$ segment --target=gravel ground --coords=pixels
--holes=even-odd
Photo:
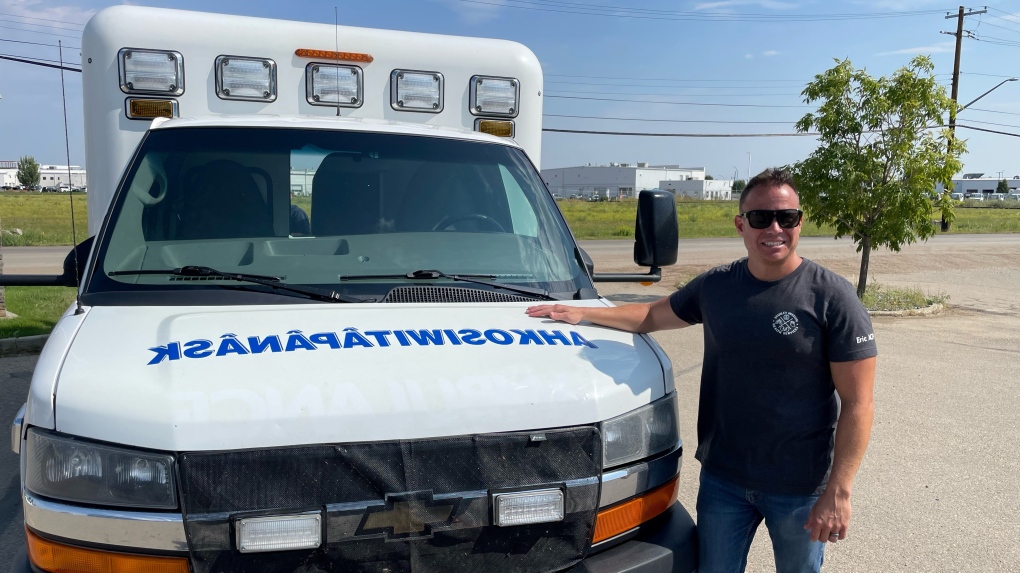
[[[1020,497],[1016,493],[1016,477],[1020,472],[1020,371],[1020,235],[1006,235],[930,241],[926,244],[909,246],[899,253],[879,251],[872,254],[871,276],[881,284],[915,287],[950,294],[949,310],[936,316],[873,319],[880,352],[876,383],[877,408],[871,443],[855,483],[853,497],[854,515],[848,539],[828,547],[823,571],[830,573],[909,571],[939,572],[1020,571],[1020,547],[1016,542]],[[681,403],[682,430],[686,445],[679,500],[694,515],[699,465],[692,455],[697,443],[695,428],[703,346],[700,327],[654,335],[672,359]],[[674,282],[744,254],[739,240],[720,241],[682,242],[681,264],[669,269],[660,285],[602,284],[599,290],[617,302],[646,301],[669,293]],[[800,253],[848,277],[856,276],[860,258],[848,241],[802,240]],[[601,244],[585,244],[603,271],[631,269],[629,250]],[[767,530],[762,525],[751,548],[747,572],[775,571]]]
[[[877,410],[871,445],[855,483],[853,521],[848,539],[828,548],[823,572],[905,572],[1020,571],[1020,546],[1015,542],[1020,503],[1015,484],[1020,471],[1020,418],[1016,414],[1020,389],[1020,235],[950,236],[906,247],[900,254],[877,250],[872,256],[871,280],[894,286],[914,286],[950,295],[949,310],[933,317],[874,319],[880,354],[876,388]],[[600,283],[600,292],[619,303],[653,300],[672,291],[672,285],[706,269],[744,254],[740,240],[708,239],[681,242],[681,264],[666,269],[664,281],[648,288],[633,284]],[[677,387],[681,397],[682,430],[688,453],[696,448],[695,426],[702,347],[700,327],[655,335],[673,361]],[[0,452],[0,571],[6,571],[12,550],[23,542],[17,490],[17,457]],[[35,357],[0,358],[0,420],[10,420],[24,399]],[[850,242],[805,237],[800,253],[848,277],[856,277],[859,258]],[[630,262],[632,245],[629,241],[585,241],[581,245],[594,257],[599,271],[636,270]],[[766,530],[762,527],[752,547],[747,571],[754,573],[775,571]],[[694,514],[699,466],[690,453],[685,457],[679,500]]]

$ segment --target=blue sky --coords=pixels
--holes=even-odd
[[[528,45],[541,60],[546,76],[545,127],[647,133],[793,133],[792,124],[809,110],[798,95],[807,81],[844,57],[875,75],[888,75],[918,54],[932,55],[938,77],[948,88],[953,66],[954,38],[939,31],[955,31],[955,19],[945,20],[945,14],[958,8],[944,1],[920,0],[441,0],[299,1],[142,1],[133,4],[331,23],[337,6],[340,24],[347,25],[510,39]],[[545,133],[543,143],[543,168],[615,161],[703,166],[716,178],[746,177],[749,158],[752,172],[804,158],[817,145],[813,137],[693,138],[588,135]],[[40,163],[65,163],[60,78],[58,71],[0,59],[0,161],[32,154]],[[80,29],[93,13],[116,2],[82,0],[0,0],[0,55],[58,60],[57,48],[32,43],[80,46]],[[964,104],[1011,75],[1020,75],[1020,0],[1009,0],[988,6],[988,14],[968,17],[964,27],[979,39],[964,39],[959,100]],[[1009,176],[1020,175],[1020,138],[961,129],[958,133],[969,141],[963,171]],[[961,114],[959,123],[1020,134],[1020,82],[1010,81]],[[72,164],[84,165],[80,74],[65,73]],[[78,64],[78,49],[67,49],[64,60]]]

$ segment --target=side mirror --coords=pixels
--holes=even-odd
[[[634,260],[637,265],[651,267],[647,274],[624,273],[599,273],[591,275],[594,282],[629,282],[652,283],[661,280],[661,267],[676,264],[678,257],[678,246],[679,234],[674,195],[666,191],[658,190],[644,190],[639,193],[635,229]]]
[[[93,245],[94,240],[94,236],[88,238],[77,245],[68,253],[63,262],[63,277],[71,277],[72,284],[67,286],[76,286],[80,284],[85,272],[85,267]]]
[[[659,267],[672,265],[677,262],[679,233],[674,194],[665,191],[657,190],[646,190],[639,193],[635,230],[634,261],[638,266]]]
[[[595,266],[593,260],[590,256],[585,250],[578,247],[577,249],[577,253],[580,261],[586,269],[589,275],[593,275]]]
[[[85,266],[93,244],[94,236],[89,238],[75,246],[65,258],[63,264],[63,275],[44,275],[0,274],[0,286],[54,286],[77,287],[83,277]],[[75,253],[77,253],[78,260],[77,269],[75,262]]]

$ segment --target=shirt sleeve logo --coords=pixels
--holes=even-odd
[[[797,318],[793,313],[784,311],[777,314],[774,318],[772,324],[774,329],[779,333],[785,336],[791,335],[797,332],[799,328],[799,322]]]

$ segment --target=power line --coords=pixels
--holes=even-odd
[[[793,125],[796,121],[749,121],[727,120],[692,120],[658,119],[631,118],[617,117],[593,116],[558,114],[543,114],[544,117],[554,117],[584,119],[623,121],[653,122],[672,123],[699,123],[722,124],[776,124]]]
[[[57,23],[68,24],[80,27],[84,27],[84,24],[77,23],[44,18],[40,18],[8,13],[0,13],[0,16],[4,16],[13,17],[30,20],[34,20],[50,22]]]
[[[1020,116],[1020,113],[1002,111],[977,108],[969,107],[971,108],[967,108],[967,111],[977,111],[981,112],[1001,114],[1010,115]]]
[[[1020,137],[1020,133],[1015,133],[1005,132],[983,128],[958,124],[955,127],[990,133],[996,134],[1016,137]]]
[[[1020,129],[1020,125],[1006,124],[974,120],[975,119],[966,119],[967,122],[972,123],[976,123],[986,125],[993,125],[1003,127],[1007,127],[1016,128]]]
[[[25,58],[40,62],[61,63],[57,60],[53,60],[41,58],[30,56],[24,56],[12,54],[0,54],[0,56],[5,56],[9,58]],[[73,64],[80,65],[80,63],[70,62],[63,62],[66,64]]]
[[[0,60],[6,60],[46,67],[81,73],[83,71],[79,68],[72,68],[55,64],[45,63],[42,61],[36,61],[14,57],[0,55]]]
[[[558,129],[552,128],[542,128],[543,133],[544,132],[622,136],[667,137],[692,138],[731,138],[754,137],[805,137],[818,136],[818,133],[757,133],[733,134],[689,133],[663,133],[629,132],[603,131]]]
[[[581,100],[623,102],[651,104],[684,105],[699,106],[726,107],[752,107],[775,108],[810,108],[814,106],[802,105],[753,104],[732,104],[714,103],[692,102],[658,101],[624,99],[569,96],[547,96],[548,98]]]
[[[51,32],[47,32],[38,30],[28,30],[26,29],[0,25],[0,29],[4,29],[15,30],[20,32],[40,34],[56,36],[65,37],[75,39],[81,39],[81,35],[75,36],[67,35],[63,34],[59,34]]]
[[[590,76],[586,75],[554,74],[544,74],[548,77],[562,77],[571,78],[594,79],[630,80],[647,81],[684,82],[710,82],[714,83],[729,82],[761,81],[762,82],[784,82],[805,83],[811,80],[777,79],[759,79],[755,80],[750,78],[736,79],[707,79],[685,78],[660,78],[638,77],[614,76]]]
[[[12,23],[27,26],[31,26],[47,28],[60,30],[65,31],[81,32],[81,29],[77,29],[69,28],[61,26],[55,26],[44,24],[40,24],[25,22],[14,21],[2,18],[0,18],[0,22]]]
[[[42,46],[51,47],[61,47],[56,44],[50,44],[34,42],[14,40],[2,38],[0,38],[0,42],[7,42],[23,44]],[[80,49],[79,47],[71,46],[63,46],[63,48],[68,49]]]
[[[946,10],[844,14],[792,14],[776,15],[768,14],[705,12],[651,11],[618,6],[596,5],[585,5],[572,3],[548,1],[541,3],[524,0],[506,0],[500,2],[477,0],[458,0],[465,3],[556,13],[651,20],[684,21],[749,22],[807,22],[882,19],[941,14]]]
[[[688,97],[751,97],[800,96],[800,93],[776,93],[772,94],[762,93],[728,93],[724,94],[712,93],[692,93],[688,94],[672,93],[647,93],[619,92],[568,90],[556,89],[555,93],[591,94],[612,95],[647,96],[665,96]],[[547,97],[553,97],[547,93]]]

